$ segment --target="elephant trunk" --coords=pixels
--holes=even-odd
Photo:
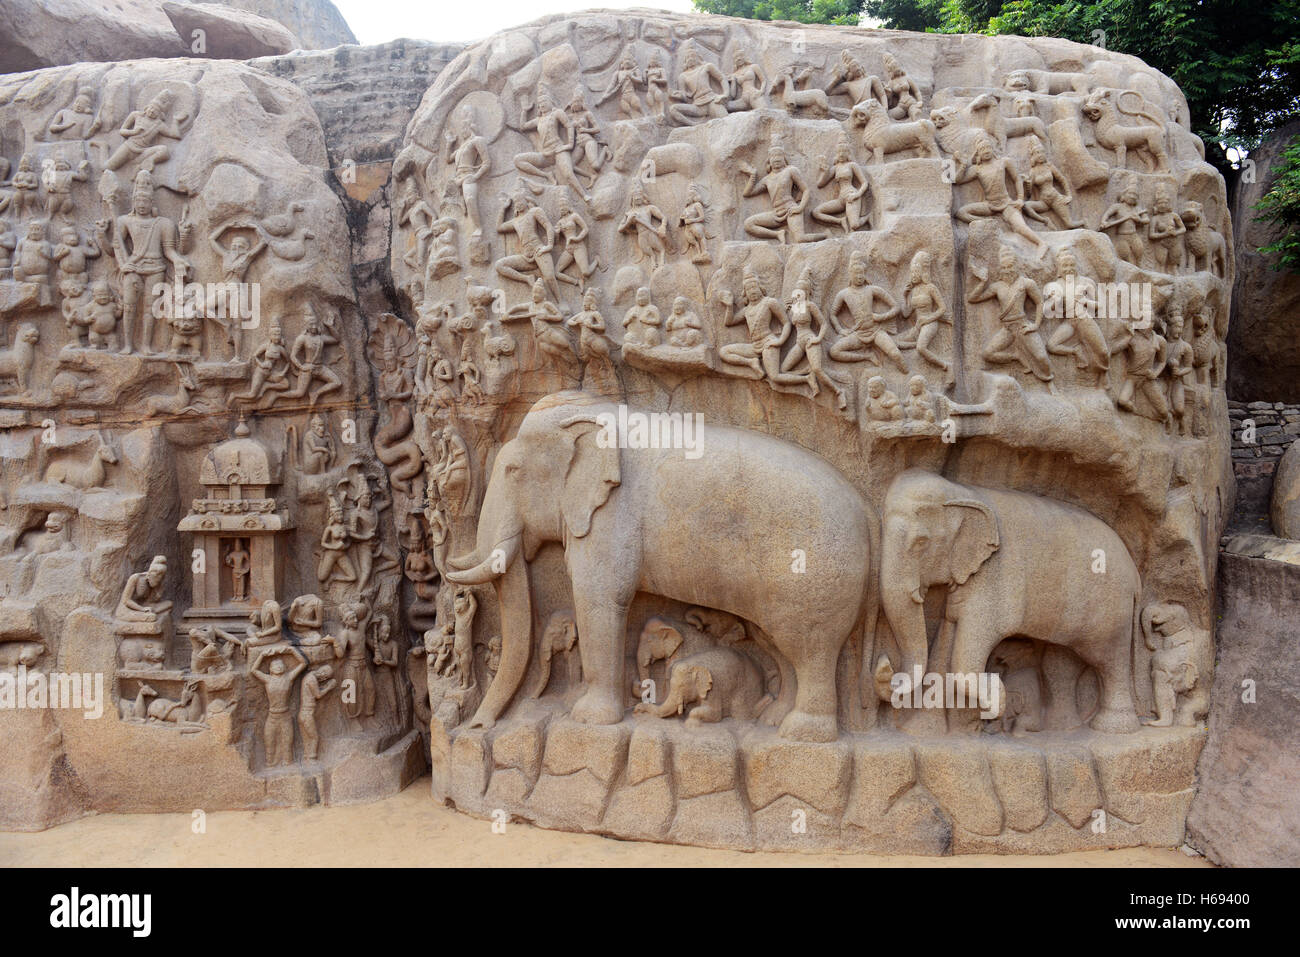
[[[924,615],[923,596],[919,588],[909,590],[905,582],[888,582],[882,590],[882,605],[900,651],[902,659],[899,669],[912,681],[917,665],[924,674],[928,663],[928,637]]]
[[[532,641],[532,612],[529,576],[526,562],[509,560],[505,569],[495,580],[501,619],[502,646],[500,660],[496,674],[476,712],[469,726],[490,728],[509,704],[521,684],[528,665]],[[517,552],[518,537],[515,542]]]

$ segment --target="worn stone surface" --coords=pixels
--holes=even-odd
[[[1209,719],[1209,736],[1198,766],[1198,785],[1188,818],[1188,841],[1215,863],[1236,866],[1294,866],[1300,858],[1300,812],[1293,797],[1300,777],[1300,758],[1294,745],[1299,736],[1300,688],[1296,651],[1300,636],[1300,619],[1292,611],[1300,590],[1300,568],[1297,564],[1225,553],[1220,562],[1221,613],[1218,672]]]
[[[356,44],[357,40],[346,20],[330,0],[216,0],[224,5],[279,22],[298,38],[302,49],[311,50],[326,50],[345,44]]]
[[[302,46],[300,41],[289,29],[276,21],[250,12],[216,3],[191,3],[163,0],[163,11],[172,22],[182,40],[189,40],[190,52],[215,58],[244,59],[287,53]]]

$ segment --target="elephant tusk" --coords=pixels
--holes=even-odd
[[[447,571],[444,577],[451,583],[461,585],[475,585],[487,583],[500,577],[516,558],[520,547],[521,534],[517,534],[500,543],[481,561],[473,567],[457,571]]]

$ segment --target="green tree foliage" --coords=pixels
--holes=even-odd
[[[1273,268],[1300,272],[1300,135],[1292,139],[1283,154],[1278,165],[1279,171],[1270,189],[1254,208],[1260,214],[1257,219],[1280,227],[1279,237],[1275,242],[1261,248],[1261,252],[1276,254],[1278,258]]]
[[[845,25],[857,25],[864,0],[694,0],[696,9],[704,12],[736,17],[761,20],[786,20],[809,23]]]

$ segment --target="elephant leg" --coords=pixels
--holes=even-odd
[[[955,624],[951,655],[947,672],[956,675],[978,674],[985,671],[989,655],[1002,637],[977,624],[982,616],[975,614],[968,614]],[[947,713],[949,729],[955,731],[980,731],[980,711],[978,707],[948,708]]]
[[[624,640],[626,629],[627,603],[612,599],[604,600],[590,598],[586,601],[576,601],[575,616],[579,638],[578,645],[587,689],[574,705],[570,716],[576,721],[592,724],[613,724],[622,720],[624,715],[626,678]],[[581,578],[575,577],[575,582],[581,582]]]
[[[838,645],[833,650],[822,645],[806,651],[801,647],[807,640],[801,636],[792,640],[777,643],[784,651],[799,646],[801,657],[793,661],[796,685],[794,708],[782,721],[778,734],[788,739],[814,742],[833,742],[838,735],[835,689],[835,678],[838,656]]]
[[[1098,709],[1089,725],[1095,730],[1114,733],[1130,733],[1140,729],[1132,694],[1132,682],[1130,640],[1126,629],[1125,634],[1114,637],[1108,643],[1112,652],[1108,655],[1096,654],[1079,649],[1080,655],[1097,670],[1100,687],[1100,699]]]

